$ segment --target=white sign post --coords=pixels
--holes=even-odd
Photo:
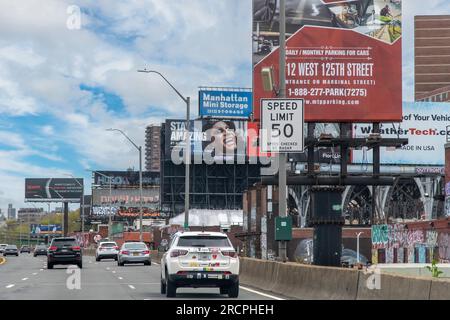
[[[262,152],[289,153],[295,153],[304,152],[304,99],[261,99],[261,146]]]

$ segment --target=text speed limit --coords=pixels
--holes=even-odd
[[[304,146],[303,128],[304,128],[304,99],[261,99],[261,146],[262,152],[287,152],[292,153],[299,152],[303,152]]]

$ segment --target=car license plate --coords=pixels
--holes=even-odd
[[[66,252],[65,253],[69,251],[67,249],[63,249],[62,252]]]
[[[139,256],[139,253],[135,252],[134,254],[133,252],[133,256]]]
[[[207,261],[210,260],[210,256],[208,255],[201,255],[199,260],[203,261]]]

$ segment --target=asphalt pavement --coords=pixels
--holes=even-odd
[[[152,266],[136,265],[126,265],[120,268],[114,260],[103,260],[97,263],[93,256],[83,256],[83,269],[71,269],[62,265],[57,265],[51,270],[46,269],[46,256],[34,257],[30,254],[23,253],[19,257],[11,256],[7,257],[6,263],[0,265],[0,300],[161,300],[170,299],[160,293],[160,267],[158,262],[152,261]],[[234,300],[225,295],[220,295],[218,288],[178,288],[176,299],[196,300],[203,299],[213,299]],[[265,300],[280,299],[280,297],[245,286],[241,286],[238,300]]]

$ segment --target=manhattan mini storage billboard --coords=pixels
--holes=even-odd
[[[218,90],[208,89],[199,90],[199,115],[203,117],[226,118],[234,118],[232,117],[246,118],[250,117],[252,110],[252,92],[248,90],[247,91],[236,89],[222,89]]]
[[[429,165],[444,166],[445,160],[445,151],[446,135],[450,135],[450,131],[447,127],[450,123],[450,103],[408,102],[404,102],[403,107],[403,121],[400,123],[383,123],[381,126],[381,135],[385,138],[408,138],[409,143],[400,149],[384,147],[380,147],[381,157],[381,163],[386,164],[419,165]],[[364,150],[353,150],[352,155],[353,163],[372,163],[372,150],[362,149]],[[367,137],[372,131],[372,126],[369,124],[354,124],[353,131],[354,137]]]

